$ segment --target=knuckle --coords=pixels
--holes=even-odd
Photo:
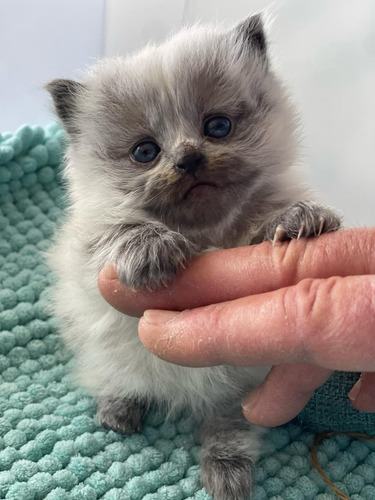
[[[327,324],[331,319],[331,309],[335,301],[336,290],[340,285],[342,278],[338,277],[333,277],[328,279],[305,279],[301,281],[293,287],[285,289],[283,297],[283,305],[286,317],[291,329],[299,337],[301,349],[306,355],[311,354],[311,347],[320,336],[322,331],[327,329]]]
[[[278,282],[284,285],[291,285],[297,283],[298,280],[301,273],[301,265],[303,262],[307,247],[307,240],[303,239],[298,241],[294,240],[288,241],[276,246],[273,246],[271,250],[271,257],[273,262],[273,266],[277,277],[278,277]]]
[[[329,299],[330,292],[332,288],[337,280],[335,278],[328,280],[305,279],[296,284],[294,298],[296,306],[296,315],[297,325],[302,327],[310,324],[314,326],[315,322],[320,319],[321,314],[323,314],[327,307],[327,299]]]

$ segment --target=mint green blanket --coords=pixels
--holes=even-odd
[[[46,249],[64,207],[64,190],[58,179],[64,148],[64,134],[57,125],[46,128],[24,126],[17,133],[0,135],[0,460],[0,498],[18,500],[139,500],[156,500],[209,499],[199,483],[199,446],[194,437],[189,419],[185,417],[168,424],[159,421],[151,414],[142,433],[127,437],[103,429],[95,422],[95,401],[71,378],[71,358],[59,340],[56,320],[46,312],[52,278],[41,253]],[[335,498],[311,464],[309,452],[314,436],[295,422],[270,431],[264,439],[261,459],[256,469],[254,499],[320,500]],[[338,436],[326,441],[320,446],[319,461],[328,475],[352,500],[375,499],[375,444],[351,440],[346,436]],[[345,400],[344,381],[335,378],[324,387],[299,419],[313,428],[336,427],[375,432],[374,416],[352,413]]]

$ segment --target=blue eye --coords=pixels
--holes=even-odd
[[[231,121],[227,117],[223,116],[217,116],[210,118],[205,122],[204,127],[204,135],[215,138],[222,138],[226,136],[230,133],[231,129]]]
[[[159,146],[155,142],[149,141],[145,141],[140,143],[136,146],[132,152],[132,154],[135,160],[142,163],[147,163],[153,161],[158,155],[160,151]]]

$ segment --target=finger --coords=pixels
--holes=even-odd
[[[263,294],[243,298],[178,313],[165,311],[146,311],[139,324],[140,338],[146,347],[159,357],[176,364],[194,366],[210,366],[222,364],[229,364],[242,366],[271,365],[304,362],[331,369],[361,371],[375,371],[375,343],[372,338],[375,327],[375,276],[355,276],[343,278],[335,277],[324,280],[304,280],[296,285]]]
[[[186,271],[180,274],[170,286],[154,292],[142,291],[135,292],[121,285],[113,271],[109,276],[103,271],[99,275],[98,284],[101,294],[113,307],[129,315],[140,316],[146,308],[158,309],[181,310],[227,301],[250,295],[263,293],[294,284],[305,278],[327,278],[331,276],[344,276],[370,274],[375,273],[375,228],[360,228],[322,235],[318,238],[295,240],[274,245],[268,241],[258,245],[225,250],[205,254],[193,259]]]
[[[355,408],[361,411],[368,412],[375,412],[375,372],[370,372],[368,373],[362,373],[361,377],[350,392],[349,397],[352,403]]]
[[[307,364],[296,364],[294,365],[283,365],[273,367],[267,376],[264,382],[244,399],[242,403],[243,413],[246,419],[255,424],[267,427],[281,425],[289,421],[293,418],[302,410],[314,393],[315,390],[327,380],[333,371]]]

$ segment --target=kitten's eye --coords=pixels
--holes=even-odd
[[[159,146],[155,142],[149,141],[145,141],[140,143],[136,146],[132,152],[132,154],[135,160],[142,163],[147,163],[153,161],[158,155],[160,151]]]
[[[227,117],[223,116],[217,116],[210,118],[205,122],[204,127],[204,135],[215,138],[222,138],[226,136],[230,133],[231,127],[231,121]]]

